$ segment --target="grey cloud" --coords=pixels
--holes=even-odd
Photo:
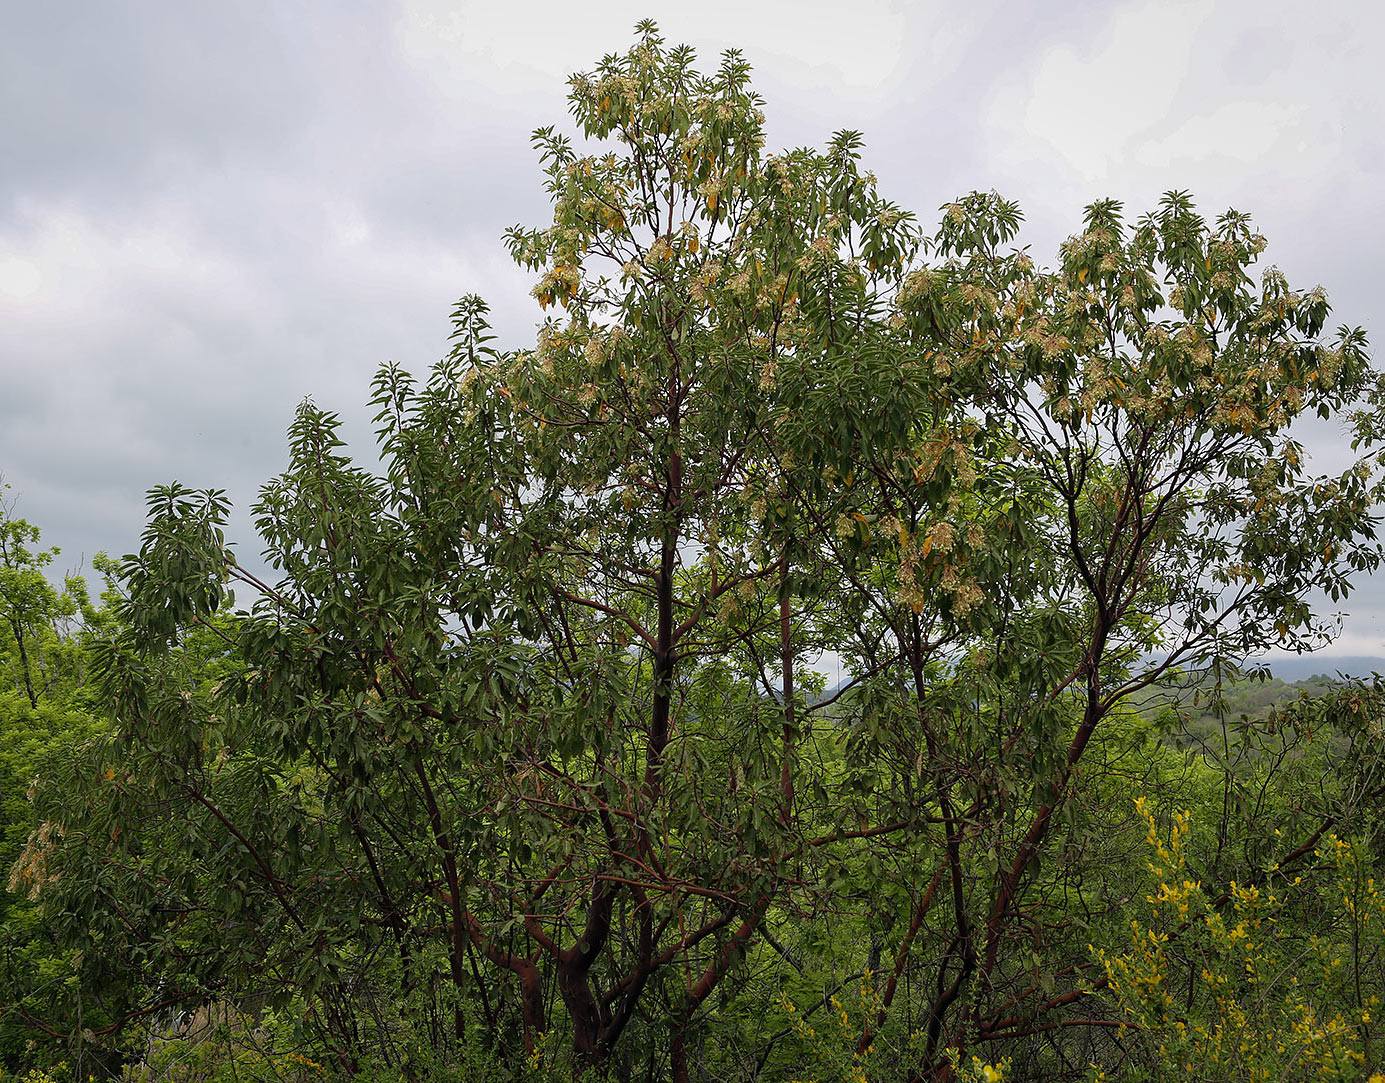
[[[223,167],[232,156],[253,148],[272,151],[288,144],[293,131],[308,121],[316,104],[308,69],[289,55],[282,10],[270,5],[52,5],[26,5],[9,9],[0,52],[0,94],[8,106],[0,117],[0,140],[25,150],[16,168],[5,170],[11,197],[37,184],[107,199],[123,188],[131,190],[167,184],[169,175]]]
[[[538,318],[527,275],[508,264],[499,237],[508,224],[542,225],[549,213],[529,132],[542,123],[567,127],[562,80],[492,62],[481,48],[459,53],[444,85],[396,46],[391,6],[248,3],[215,6],[169,3],[7,6],[0,19],[0,243],[32,244],[60,213],[81,225],[85,260],[36,307],[0,311],[0,466],[15,487],[23,514],[70,554],[134,546],[143,517],[142,490],[171,479],[226,488],[240,507],[235,530],[247,555],[258,551],[244,509],[286,459],[285,429],[304,395],[343,415],[345,433],[367,461],[373,454],[366,400],[371,373],[387,359],[420,371],[445,350],[448,310],[459,293],[479,291],[491,301],[503,343],[523,345]],[[1016,133],[992,131],[993,88],[1006,84],[1012,109],[1025,106],[1036,65],[1057,45],[1085,55],[1102,44],[1109,20],[1137,4],[1018,5],[996,1],[971,8],[964,25],[942,4],[905,7],[902,62],[881,87],[831,92],[822,58],[779,55],[772,40],[743,41],[767,103],[771,146],[822,144],[837,127],[863,129],[866,161],[889,195],[931,227],[940,204],[969,189],[994,187],[1022,204],[1036,258],[1050,263],[1090,197],[1123,197],[1132,214],[1149,208],[1163,186],[1191,187],[1208,213],[1230,203],[1256,214],[1291,281],[1326,284],[1345,322],[1375,321],[1381,145],[1365,71],[1339,73],[1336,86],[1362,88],[1359,101],[1318,102],[1339,158],[1313,171],[1274,158],[1239,169],[1128,169],[1094,191]],[[1235,3],[1217,6],[1192,89],[1176,99],[1160,133],[1252,92],[1288,64],[1283,28]],[[591,54],[575,46],[572,71],[631,41],[627,26]],[[1382,609],[1380,588],[1370,587],[1351,606],[1362,614]],[[1361,63],[1359,41],[1343,51],[1344,64]],[[942,35],[948,41],[939,61],[927,48]]]

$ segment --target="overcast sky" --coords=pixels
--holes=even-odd
[[[885,193],[931,223],[941,202],[972,189],[995,189],[1022,204],[1035,256],[1049,263],[1091,199],[1115,196],[1136,216],[1170,188],[1190,189],[1209,217],[1229,207],[1252,213],[1271,243],[1266,258],[1297,284],[1326,286],[1339,321],[1382,335],[1380,286],[1385,234],[1385,93],[1377,71],[1385,40],[1385,7],[1375,2],[939,2],[647,3],[345,2],[108,2],[31,4],[0,0],[0,466],[17,514],[40,526],[70,568],[100,549],[119,555],[137,546],[146,488],[170,480],[227,490],[238,506],[237,533],[246,556],[259,552],[244,515],[259,485],[285,465],[285,429],[304,396],[343,415],[352,440],[370,442],[366,397],[375,367],[391,359],[420,371],[444,353],[451,303],[471,291],[489,299],[504,346],[529,343],[540,313],[500,243],[504,227],[548,219],[529,132],[566,119],[565,78],[630,45],[637,20],[653,16],[669,41],[691,43],[709,68],[727,46],[744,50],[766,103],[771,147],[821,145],[835,129],[858,128]],[[1354,599],[1334,654],[1385,656],[1385,588],[1368,584]],[[1342,448],[1315,434],[1323,467],[1340,465]]]

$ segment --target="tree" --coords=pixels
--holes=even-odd
[[[1,641],[8,674],[35,709],[41,697],[54,693],[58,680],[78,676],[70,673],[72,633],[69,623],[75,617],[91,619],[94,615],[83,579],[68,575],[63,592],[52,586],[44,570],[59,553],[59,549],[33,550],[41,536],[38,528],[14,516],[12,505],[0,505],[0,617],[4,625],[5,639]]]
[[[1314,479],[1287,428],[1303,412],[1339,413],[1376,389],[1359,331],[1321,343],[1327,305],[1269,273],[1256,291],[1247,271],[1263,244],[1239,214],[1209,226],[1177,192],[1129,233],[1116,203],[1096,203],[1053,273],[1010,248],[1021,216],[1010,202],[978,193],[951,204],[931,241],[859,169],[859,136],[840,132],[823,152],[764,153],[761,105],[735,52],[710,76],[643,23],[635,47],[572,81],[571,107],[587,151],[550,128],[536,133],[555,219],[507,237],[546,311],[534,350],[494,348],[481,299],[465,298],[454,314],[456,348],[422,381],[387,365],[373,385],[384,471],[372,475],[344,455],[335,417],[305,402],[292,427],[289,469],[263,489],[254,514],[278,580],[258,581],[225,545],[225,497],[172,485],[154,491],[143,549],[122,564],[118,625],[98,661],[119,729],[91,760],[39,795],[50,830],[25,856],[57,932],[84,950],[90,987],[109,988],[108,1031],[176,1004],[253,992],[301,1003],[346,1071],[376,1058],[417,1075],[425,1069],[391,1013],[397,1000],[419,1006],[427,1043],[449,1055],[476,1038],[512,1062],[560,1032],[578,1069],[607,1065],[690,1078],[690,1047],[749,986],[756,965],[814,965],[805,948],[830,920],[847,922],[852,960],[886,975],[858,1041],[863,1054],[903,999],[922,1024],[911,1076],[947,1078],[961,1049],[1019,1048],[1027,1036],[1111,1022],[1063,1014],[1094,988],[1086,940],[1062,932],[1073,909],[1109,914],[1118,899],[1081,881],[1105,856],[1081,828],[1112,813],[1101,770],[1126,764],[1123,700],[1180,667],[1233,662],[1266,646],[1312,647],[1325,633],[1308,602],[1376,566],[1372,464]],[[843,657],[850,681],[826,696],[811,663],[824,650]],[[257,593],[250,610],[228,612],[231,581]],[[1368,450],[1380,421],[1362,412],[1355,435]]]
[[[1073,788],[1093,736],[1122,700],[1176,669],[1238,662],[1268,648],[1313,649],[1331,636],[1308,603],[1315,592],[1345,598],[1350,576],[1376,568],[1375,509],[1380,493],[1369,458],[1334,478],[1311,476],[1289,426],[1306,411],[1327,418],[1379,389],[1359,331],[1342,329],[1329,345],[1318,341],[1328,313],[1321,291],[1296,292],[1272,269],[1256,290],[1247,271],[1265,243],[1234,211],[1209,226],[1182,193],[1173,193],[1128,236],[1116,202],[1094,203],[1055,273],[1036,272],[1025,252],[1003,252],[1019,220],[1015,207],[988,195],[950,204],[932,247],[938,262],[914,270],[899,293],[897,318],[950,414],[921,417],[914,462],[896,463],[868,448],[862,464],[878,481],[864,566],[852,546],[833,548],[858,599],[858,671],[882,671],[882,652],[906,674],[903,711],[917,726],[871,729],[901,714],[863,709],[859,723],[898,766],[931,781],[932,802],[946,825],[937,850],[952,908],[939,931],[926,1063],[943,1049],[1058,1025],[1045,1013],[1078,1000],[1083,988],[1055,989],[1042,940],[1052,881],[1037,874],[1043,856],[1078,844]],[[928,499],[914,480],[947,471],[945,499]],[[1377,415],[1363,411],[1354,420],[1358,442],[1370,443]],[[906,936],[917,951],[921,913]]]
[[[100,622],[81,577],[68,576],[61,592],[49,582],[45,571],[59,550],[39,550],[40,529],[15,516],[13,504],[0,504],[0,672],[5,676],[0,691],[0,866],[6,880],[39,823],[34,821],[28,796],[35,779],[101,729],[101,723],[91,712],[90,690],[86,685],[86,652],[91,629]],[[22,1006],[36,987],[43,987],[65,968],[69,957],[46,941],[37,908],[21,895],[0,894],[0,980],[7,990],[0,1012],[0,1058],[7,1070],[18,1071],[25,1061],[23,1049],[32,1037],[22,1017]],[[21,887],[19,877],[9,887]]]
[[[124,564],[126,629],[102,661],[121,727],[100,814],[124,825],[146,822],[151,804],[174,800],[202,864],[189,879],[163,870],[151,840],[126,825],[119,837],[132,859],[108,864],[122,917],[103,933],[127,946],[102,958],[139,959],[133,938],[177,937],[143,985],[188,998],[222,983],[231,954],[264,978],[318,994],[332,1038],[348,1043],[348,991],[390,941],[404,989],[434,986],[438,952],[451,985],[453,1041],[467,1029],[467,991],[497,1043],[514,1026],[528,1051],[551,1025],[544,974],[555,977],[578,1063],[601,1064],[650,998],[677,1076],[686,1076],[682,1039],[696,1012],[726,979],[793,875],[800,762],[796,536],[781,479],[794,471],[771,426],[778,359],[809,362],[778,340],[807,304],[839,325],[869,324],[880,303],[832,249],[852,229],[882,262],[910,244],[906,222],[855,169],[855,137],[842,135],[825,154],[762,155],[761,114],[738,55],[706,77],[646,26],[637,47],[574,84],[572,107],[585,133],[617,149],[581,158],[551,130],[538,135],[556,211],[552,228],[510,234],[516,258],[544,271],[535,295],[569,314],[541,328],[538,350],[500,356],[486,346],[483,304],[467,300],[456,312],[458,347],[422,388],[395,367],[381,371],[375,390],[388,476],[369,477],[336,452],[335,419],[305,405],[294,427],[291,469],[262,493],[257,522],[282,577],[229,632],[241,672],[222,681],[217,706],[187,688],[176,654],[219,611],[224,574],[249,580],[222,543],[223,501],[174,487],[155,492],[144,551]],[[285,930],[270,949],[264,929]]]

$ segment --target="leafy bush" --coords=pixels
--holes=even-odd
[[[1124,1020],[1123,1039],[1135,1054],[1116,1076],[1128,1081],[1165,1079],[1171,1070],[1196,1079],[1238,1079],[1251,1081],[1330,1080],[1353,1083],[1377,1065],[1371,1042],[1373,1019],[1380,1005],[1380,967],[1385,938],[1385,903],[1371,875],[1367,848],[1327,835],[1316,851],[1322,882],[1311,888],[1302,876],[1287,877],[1268,869],[1264,885],[1233,883],[1225,894],[1210,898],[1188,863],[1189,812],[1177,812],[1166,840],[1142,797],[1135,803],[1147,820],[1153,858],[1147,866],[1156,883],[1144,919],[1132,919],[1129,950],[1112,954],[1096,948],[1110,992]],[[1306,899],[1317,906],[1318,921],[1306,921],[1294,909]]]

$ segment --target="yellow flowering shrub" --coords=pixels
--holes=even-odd
[[[861,1040],[870,1020],[877,1016],[882,1004],[868,970],[860,983],[854,1011],[850,1011],[837,995],[830,996],[826,1006],[830,1012],[821,1023],[814,1025],[787,995],[781,995],[780,1004],[794,1033],[811,1052],[813,1064],[802,1066],[806,1074],[793,1076],[793,1083],[866,1083],[871,1078],[869,1070],[878,1053],[873,1039],[861,1049]]]
[[[1356,1083],[1377,1065],[1367,1064],[1372,1018],[1379,1005],[1379,984],[1361,983],[1367,943],[1380,944],[1385,911],[1364,850],[1327,835],[1316,854],[1328,878],[1314,900],[1301,879],[1270,874],[1267,887],[1233,882],[1221,897],[1212,899],[1188,867],[1186,848],[1190,818],[1187,812],[1176,813],[1166,839],[1160,833],[1153,813],[1140,798],[1135,804],[1148,823],[1155,889],[1146,897],[1148,917],[1131,921],[1129,949],[1118,953],[1096,950],[1117,1008],[1129,1025],[1121,1040],[1134,1053],[1116,1079],[1161,1079],[1176,1071],[1182,1078],[1257,1081],[1326,1080]],[[1305,930],[1301,916],[1290,922],[1287,894],[1302,903],[1335,905],[1339,909]]]
[[[64,1083],[68,1074],[66,1064],[62,1064],[53,1069],[33,1069],[24,1074],[10,1077],[0,1069],[0,1083],[8,1083],[12,1078],[19,1083]]]

